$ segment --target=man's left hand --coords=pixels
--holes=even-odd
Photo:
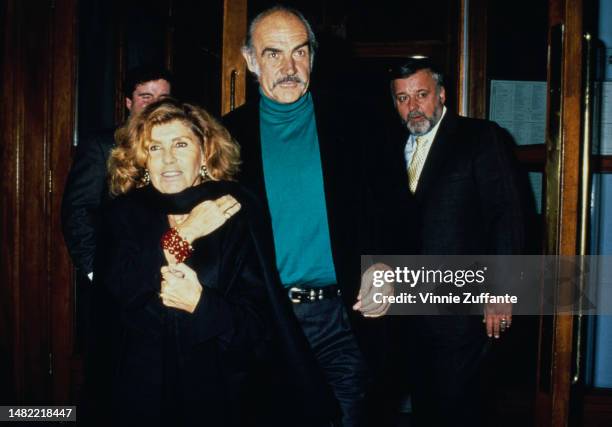
[[[489,338],[494,337],[499,340],[501,333],[506,331],[511,325],[512,321],[512,303],[497,303],[495,304],[491,303],[489,304],[485,304],[483,322],[486,326],[486,331]]]

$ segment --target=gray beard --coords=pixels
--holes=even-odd
[[[421,121],[414,125],[411,124],[409,120],[404,120],[404,122],[411,134],[415,136],[421,136],[427,134],[439,121],[442,115],[443,106],[440,102],[436,107],[432,116],[429,117],[425,116],[426,121]]]

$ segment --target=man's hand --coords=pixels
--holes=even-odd
[[[391,270],[391,269],[388,265],[381,263],[376,263],[367,269],[362,276],[360,290],[357,298],[357,302],[354,304],[353,309],[361,312],[364,317],[379,317],[385,315],[390,307],[389,302],[380,302],[378,303],[374,301],[374,293],[380,293],[385,296],[390,296],[394,294],[394,288],[392,284],[386,283],[380,287],[373,286],[374,278],[373,279],[374,271]]]
[[[184,264],[172,264],[161,268],[162,279],[160,297],[164,305],[170,307],[193,313],[200,299],[202,291],[202,287],[194,270]]]
[[[506,331],[511,326],[512,320],[512,303],[500,303],[496,304],[490,303],[492,304],[485,304],[484,311],[483,323],[485,323],[487,334],[489,338],[494,337],[498,340],[500,337],[500,333]]]

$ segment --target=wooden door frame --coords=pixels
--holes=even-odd
[[[582,79],[581,67],[583,54],[582,49],[582,26],[583,0],[549,0],[549,29],[558,24],[564,24],[564,41],[562,49],[561,121],[559,148],[556,160],[562,180],[547,180],[547,202],[546,219],[548,224],[555,224],[548,228],[548,240],[553,240],[548,246],[547,254],[573,255],[577,253],[581,162],[580,149],[581,145]],[[538,389],[536,395],[536,426],[566,426],[569,420],[572,367],[574,351],[574,317],[570,315],[557,315],[552,318],[552,340],[547,342],[541,330],[540,339],[539,357],[545,352],[550,355],[549,365],[538,367]],[[487,0],[463,0],[462,7],[467,2],[469,13],[467,21],[468,51],[464,61],[460,62],[459,75],[469,83],[462,85],[460,80],[459,88],[465,88],[467,101],[467,115],[486,119],[487,81],[486,75],[487,63]],[[546,169],[550,172],[555,166],[548,155]],[[549,60],[548,81],[551,73]],[[565,293],[564,298],[573,298]],[[542,328],[546,327],[543,317]],[[548,142],[552,135],[547,135]]]
[[[51,353],[50,370],[52,377],[52,401],[58,403],[67,403],[74,402],[73,378],[74,328],[74,305],[73,270],[67,249],[64,245],[61,224],[61,202],[72,159],[71,155],[72,143],[75,132],[77,55],[77,0],[55,0],[52,18],[52,54],[51,82],[52,94],[51,98],[49,155],[50,159],[49,172],[51,176],[49,210],[49,269],[51,316]]]
[[[487,115],[487,52],[488,46],[487,42],[488,34],[487,26],[488,8],[488,0],[461,0],[459,18],[457,73],[457,111],[462,115],[469,117],[485,119]],[[462,103],[463,98],[466,102]]]
[[[247,32],[247,0],[224,0],[223,5],[223,21],[221,87],[221,114],[224,115],[236,108],[242,105],[246,102],[246,84],[247,72],[246,63],[241,53],[241,49],[242,45],[245,41]]]
[[[546,179],[546,253],[550,255],[572,256],[577,254],[579,240],[578,231],[581,164],[583,79],[582,71],[583,53],[583,0],[549,0],[549,19],[548,104]],[[567,426],[570,418],[570,402],[574,350],[574,315],[556,313],[549,322],[542,318],[539,354],[547,354],[551,357],[541,358],[538,370],[538,388],[536,396],[537,426]],[[551,91],[557,90],[551,84],[551,76],[556,72],[550,58],[554,55],[553,27],[563,25],[563,38],[561,46],[561,62],[559,95],[558,128],[555,124],[554,113],[551,109]],[[558,288],[556,292],[560,306],[573,299],[572,290]],[[552,328],[549,341],[545,332],[548,323]]]

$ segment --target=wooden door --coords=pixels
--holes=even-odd
[[[0,196],[1,227],[0,272],[0,396],[2,402],[46,404],[69,401],[70,358],[72,347],[72,325],[71,270],[67,252],[62,242],[59,213],[63,186],[69,167],[74,121],[74,96],[76,24],[76,0],[32,1],[9,0],[2,3],[2,87],[3,101],[0,107],[1,154],[0,161],[2,189]]]
[[[585,45],[585,15],[593,3],[586,0],[549,0],[548,112],[546,152],[546,211],[545,253],[551,255],[587,255],[587,231],[590,190],[590,153],[589,135],[585,133],[588,117],[585,112],[588,71]],[[542,316],[541,320],[537,393],[537,425],[561,427],[571,425],[581,425],[582,404],[581,391],[583,367],[581,357],[582,338],[581,334],[583,317],[576,305],[573,313],[562,312],[559,308],[570,306],[577,300],[575,288],[563,286],[560,282],[554,284],[558,311],[551,316]]]
[[[593,53],[597,42],[593,36],[596,32],[598,2],[587,0],[549,0],[549,83],[546,188],[547,223],[546,248],[548,254],[569,255],[589,255],[589,221],[592,192],[591,181],[593,172],[611,173],[610,156],[594,154],[591,148],[594,102],[592,81],[596,62]],[[557,289],[558,307],[574,304],[573,315],[559,312],[551,317],[543,317],[541,324],[537,409],[539,426],[602,426],[612,424],[612,394],[610,390],[592,388],[586,375],[586,348],[594,343],[586,341],[585,326],[587,320],[579,306],[582,284],[578,282],[579,286],[566,288],[559,285]]]

